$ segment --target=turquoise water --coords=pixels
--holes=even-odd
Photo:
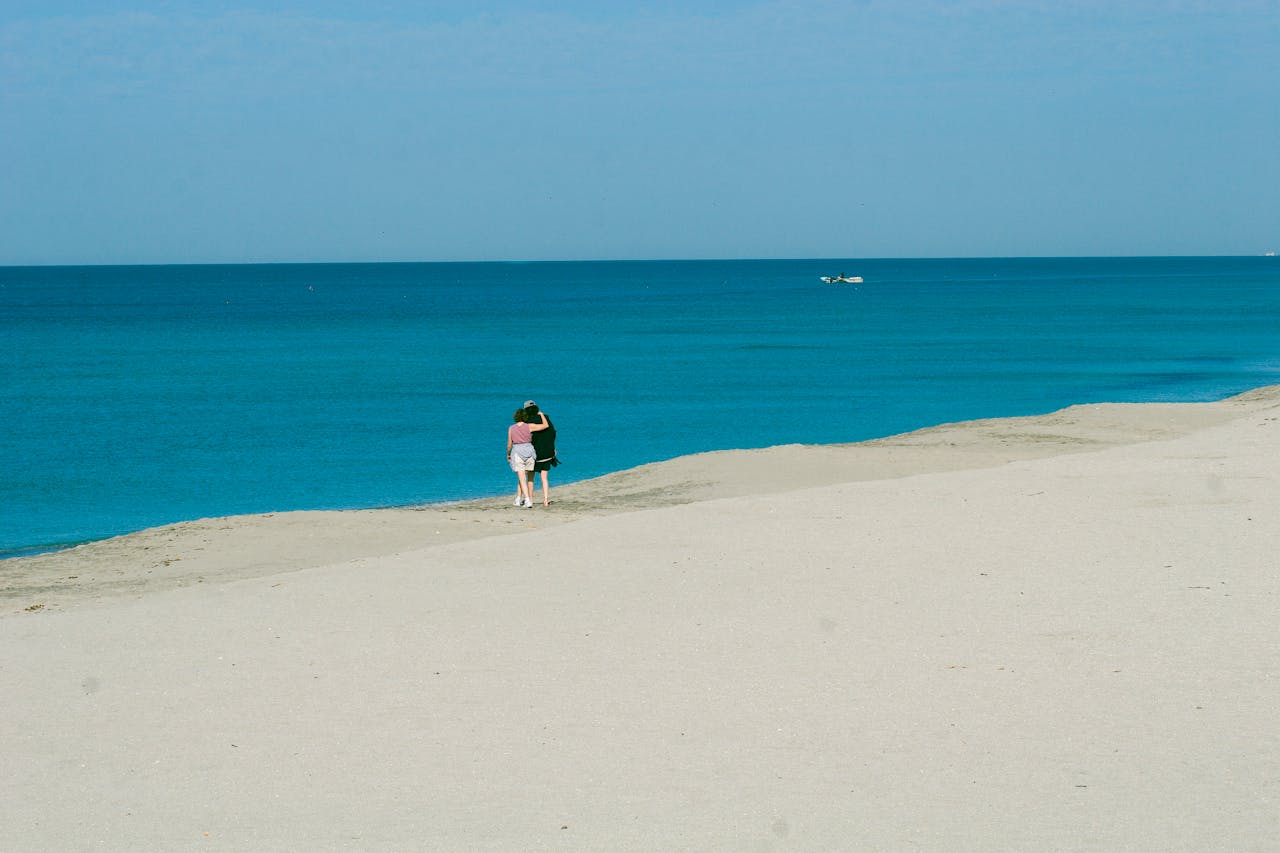
[[[555,417],[564,464],[553,473],[560,483],[711,448],[854,441],[961,419],[1040,413],[1083,401],[1207,401],[1280,380],[1280,261],[1273,258],[1149,258],[185,266],[0,268],[0,380],[0,555],[26,553],[186,519],[253,512],[414,504],[505,493],[511,484],[503,453],[510,412],[531,396]],[[843,270],[866,278],[862,285],[823,285],[817,277]]]

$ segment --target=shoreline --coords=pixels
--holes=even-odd
[[[710,451],[644,465],[561,486],[552,484],[552,507],[518,511],[504,496],[436,504],[363,510],[293,511],[197,519],[81,544],[68,549],[0,560],[0,618],[18,613],[69,608],[99,599],[131,597],[198,584],[221,583],[388,556],[410,550],[552,528],[587,519],[724,498],[783,493],[800,489],[970,469],[1172,438],[1226,422],[1280,400],[1280,384],[1257,388],[1210,403],[1083,403],[1041,415],[961,421],[856,443],[820,445],[782,445],[759,449]]]
[[[423,503],[393,504],[378,506],[358,506],[333,509],[273,509],[183,518],[143,528],[106,535],[96,535],[82,539],[20,545],[0,551],[0,578],[7,561],[49,556],[155,531],[224,519],[261,518],[293,513],[328,513],[341,514],[371,512],[417,511],[440,509],[456,506],[469,507],[499,498],[498,494],[492,493],[471,498],[453,498]],[[1083,405],[1095,405],[1091,402],[1065,405],[1062,409],[1034,414],[972,419],[968,421],[942,422],[895,434],[849,442],[836,441],[823,444],[797,444],[793,446],[816,447],[826,446],[841,447],[851,444],[867,445],[960,424],[1045,417]],[[590,483],[653,465],[672,463],[684,458],[712,453],[771,451],[775,448],[793,445],[770,445],[702,451],[635,465],[630,468],[607,472],[588,479],[565,483],[566,487],[584,483]],[[1224,397],[1206,400],[1184,401],[1188,403],[1217,402],[1248,394],[1270,386],[1258,386]],[[1166,405],[1160,402],[1138,401],[1121,403],[1101,402],[1096,405]],[[0,586],[0,600],[4,589]]]
[[[1280,583],[1274,549],[1280,504],[1280,385],[1214,403],[1084,405],[1037,417],[952,424],[864,444],[716,452],[621,472],[564,494],[556,513],[517,509],[504,500],[468,510],[303,514],[217,520],[116,543],[120,550],[46,567],[78,578],[11,602],[0,616],[0,663],[9,702],[0,723],[0,849],[179,849],[684,850],[870,849],[1265,850],[1272,844],[1280,749],[1274,714],[1280,703]]]

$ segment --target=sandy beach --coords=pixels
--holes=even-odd
[[[1280,839],[1280,385],[1209,404],[1088,404],[1037,417],[965,422],[858,444],[728,451],[685,457],[554,489],[551,508],[515,509],[510,496],[449,506],[352,512],[302,512],[191,521],[52,554],[0,562],[0,658],[6,710],[0,722],[0,850],[103,850],[1275,850]]]

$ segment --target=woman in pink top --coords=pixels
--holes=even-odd
[[[532,432],[547,429],[549,425],[545,415],[540,413],[540,423],[528,423],[525,410],[521,408],[516,410],[513,416],[513,423],[508,429],[506,454],[511,468],[516,474],[518,482],[518,488],[515,505],[531,509],[533,505],[532,493],[533,487],[527,473],[534,470],[536,459],[536,453],[532,444]]]

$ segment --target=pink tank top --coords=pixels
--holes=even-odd
[[[509,428],[509,438],[513,444],[531,443],[531,432],[527,423],[514,423]]]

